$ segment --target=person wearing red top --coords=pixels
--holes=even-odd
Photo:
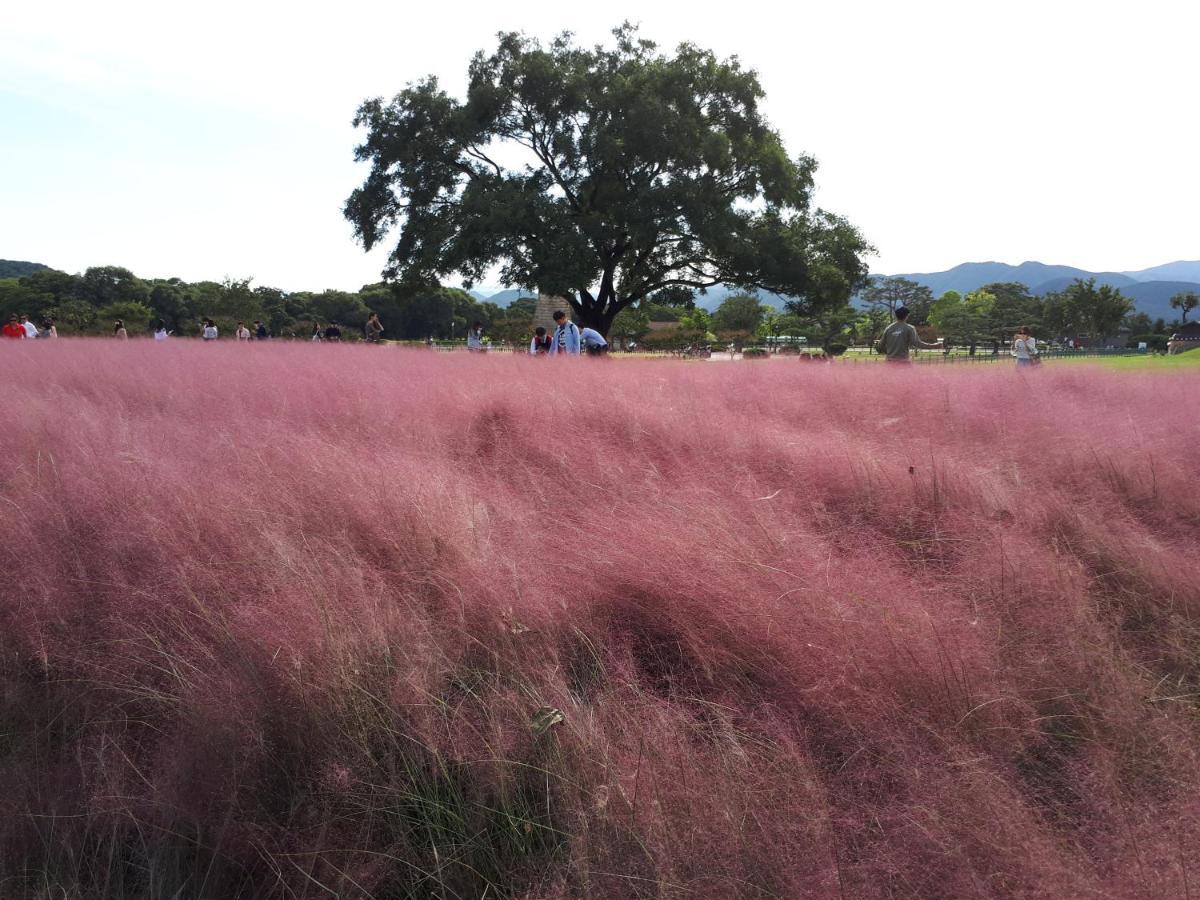
[[[13,315],[5,325],[2,330],[4,337],[8,339],[19,340],[27,338],[25,329],[18,321],[17,316]]]

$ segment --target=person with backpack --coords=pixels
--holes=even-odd
[[[546,328],[539,325],[536,329],[529,348],[529,354],[536,356],[547,356],[553,353],[553,338],[547,333]]]
[[[564,310],[556,310],[553,315],[556,326],[553,342],[552,354],[566,354],[579,356],[581,350],[580,330],[577,325],[568,319]]]
[[[921,340],[914,326],[907,322],[909,311],[906,307],[900,306],[895,311],[895,320],[884,332],[876,346],[877,352],[886,356],[888,363],[909,363],[909,349],[922,350],[933,350],[942,349],[944,342],[928,343]]]

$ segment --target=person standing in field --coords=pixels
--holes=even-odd
[[[530,355],[539,356],[545,356],[550,355],[553,351],[553,338],[547,333],[546,328],[542,326],[538,326],[531,341],[529,352]]]
[[[166,341],[170,333],[166,328],[164,321],[160,319],[156,324],[154,334],[154,341]]]
[[[8,322],[2,329],[3,335],[6,339],[15,340],[23,340],[27,338],[27,333],[23,326],[20,324],[16,315],[11,315]]]
[[[40,336],[47,339],[58,339],[55,321],[51,316],[43,320],[42,328]]]
[[[910,350],[936,350],[942,348],[944,342],[928,343],[921,340],[914,327],[906,321],[910,311],[902,305],[895,310],[895,320],[884,332],[879,342],[879,350],[885,354],[888,362],[908,363]]]
[[[268,340],[270,337],[270,331],[266,323],[262,321],[255,322],[256,327],[254,336],[256,340]]]
[[[123,321],[118,319],[114,324],[114,337],[121,340],[124,340],[128,338],[127,331],[123,323]]]
[[[340,342],[341,338],[341,331],[336,322],[331,322],[324,332],[324,340],[330,342]]]
[[[323,332],[318,322],[314,322],[311,337],[311,342],[321,342],[323,339]]]
[[[609,347],[607,340],[597,331],[591,328],[586,327],[580,331],[580,341],[586,353],[591,356],[599,356],[607,354]]]
[[[235,337],[239,342],[251,340],[251,333],[244,323],[239,321],[235,332]]]
[[[1018,368],[1034,366],[1038,360],[1038,353],[1036,341],[1032,335],[1031,330],[1028,326],[1022,326],[1015,335],[1012,346],[1012,354],[1016,359]]]
[[[216,341],[219,337],[219,332],[217,327],[212,319],[206,319],[202,328],[202,337],[204,341]]]
[[[372,312],[369,317],[364,328],[366,341],[373,344],[377,344],[381,342],[381,338],[384,328],[380,320],[378,313]]]
[[[483,326],[481,322],[475,321],[467,336],[467,348],[469,352],[483,352]]]
[[[39,337],[39,332],[35,324],[30,320],[28,316],[21,316],[21,324],[26,334],[26,339],[35,339]]]
[[[552,354],[562,354],[579,355],[581,346],[579,327],[567,318],[566,313],[562,310],[557,310],[553,315],[556,326],[553,342]]]

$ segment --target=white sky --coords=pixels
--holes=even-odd
[[[758,71],[767,94],[766,112],[791,149],[818,157],[818,203],[851,219],[880,250],[871,267],[878,272],[936,271],[964,261],[1036,259],[1093,269],[1130,270],[1199,255],[1200,66],[1196,50],[1200,2],[1139,2],[951,2],[699,3],[577,4],[561,3],[320,3],[23,2],[0,3],[0,258],[35,260],[75,272],[92,265],[124,265],[141,275],[192,280],[246,277],[287,289],[355,288],[377,279],[384,254],[363,254],[340,210],[366,171],[351,159],[358,138],[350,122],[362,98],[393,93],[428,73],[460,93],[473,51],[492,48],[499,30],[521,30],[545,38],[568,28],[590,45],[626,17],[666,48],[686,39],[740,59]]]

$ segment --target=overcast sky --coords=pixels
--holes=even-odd
[[[850,218],[878,248],[873,272],[936,271],[964,261],[1034,259],[1095,269],[1129,270],[1199,256],[1200,69],[1195,48],[1200,2],[931,2],[697,3],[582,4],[556,3],[270,3],[58,2],[0,3],[0,258],[34,260],[74,272],[93,265],[123,265],[146,277],[245,278],[287,289],[355,288],[377,279],[383,255],[362,253],[341,213],[342,203],[366,172],[351,157],[357,138],[350,122],[362,98],[391,94],[429,73],[460,94],[472,52],[493,46],[495,32],[515,29],[546,38],[566,28],[588,44],[603,39],[624,17],[641,24],[643,35],[669,47],[685,39],[741,59],[760,73],[769,117],[791,149],[818,157],[818,204]]]

